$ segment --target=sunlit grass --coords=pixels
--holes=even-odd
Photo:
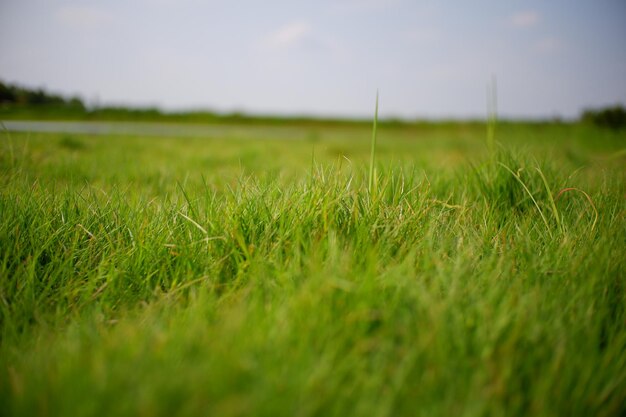
[[[2,140],[0,162],[0,415],[425,415],[624,415],[626,386],[625,187],[622,153],[624,134],[589,131],[580,125],[498,125],[499,151],[487,149],[482,125],[377,130],[378,144],[367,129],[321,130],[297,140],[135,138],[13,134]]]

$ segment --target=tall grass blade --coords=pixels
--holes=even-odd
[[[492,156],[494,155],[495,141],[495,132],[497,120],[497,80],[495,75],[493,75],[490,83],[487,87],[487,108],[488,112],[487,127],[487,144],[489,152]]]
[[[375,157],[377,134],[377,122],[378,116],[379,94],[377,90],[376,97],[375,112],[374,116],[372,134],[371,145],[370,164],[369,169],[368,190],[371,196],[374,191],[375,167]]]

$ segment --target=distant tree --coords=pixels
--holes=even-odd
[[[67,105],[73,109],[78,109],[84,111],[86,108],[84,104],[80,98],[76,97],[72,97],[67,103]]]
[[[15,103],[17,98],[16,90],[15,87],[6,84],[0,81],[0,104]]]
[[[626,128],[626,110],[620,105],[615,106],[602,109],[589,109],[584,111],[581,117],[582,121],[593,124],[597,126],[614,130],[617,130]]]

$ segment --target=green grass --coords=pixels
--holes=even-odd
[[[376,163],[371,162],[371,131],[363,127],[304,127],[299,139],[97,137],[43,134],[3,134],[0,155],[0,415],[22,416],[143,415],[444,416],[521,415],[614,416],[626,414],[626,325],[624,133],[603,131],[576,124],[499,124],[494,151],[487,152],[485,124],[458,124],[377,128]]]

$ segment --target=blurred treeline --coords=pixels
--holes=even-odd
[[[32,89],[6,83],[0,80],[0,119],[9,120],[59,120],[132,121],[136,122],[147,121],[177,122],[218,123],[238,124],[255,123],[269,124],[289,122],[299,124],[317,124],[322,123],[330,125],[349,125],[371,123],[371,119],[322,119],[305,116],[275,116],[249,115],[238,112],[228,113],[219,113],[207,110],[196,110],[172,112],[165,112],[155,107],[141,108],[118,106],[106,106],[86,105],[80,97],[67,98],[57,94],[52,94],[40,88]],[[391,120],[386,123],[391,125],[404,123],[397,120]]]
[[[54,108],[52,107],[69,109],[75,111],[85,111],[86,107],[81,99],[77,97],[67,98],[56,94],[52,94],[41,89],[31,89],[5,83],[0,80],[0,104],[3,110],[9,108],[15,109],[29,107]]]
[[[240,124],[253,123],[265,124],[282,123],[340,125],[352,125],[371,124],[371,119],[339,119],[319,118],[308,116],[274,116],[250,115],[237,112],[231,113],[219,113],[206,110],[196,110],[173,112],[165,112],[155,107],[137,108],[118,106],[87,106],[80,97],[66,97],[48,92],[41,88],[32,89],[0,81],[0,119],[10,120],[62,120],[138,121],[187,122]],[[579,121],[600,127],[615,130],[626,128],[626,112],[621,105],[607,108],[584,110]],[[397,119],[380,120],[381,124],[389,127],[413,124],[418,121],[409,121]]]
[[[584,111],[581,117],[583,122],[591,123],[598,126],[615,130],[623,129],[626,128],[626,110],[620,105],[597,110],[593,109],[589,109]]]

